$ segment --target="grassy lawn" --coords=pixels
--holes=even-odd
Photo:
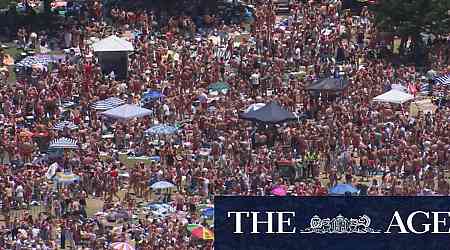
[[[13,59],[14,57],[14,62],[16,62],[16,60],[22,51],[23,50],[20,50],[12,44],[10,43],[8,43],[4,44],[8,46],[7,50],[6,48],[5,50],[6,54],[12,55],[11,56]],[[9,83],[15,83],[16,79],[15,70],[14,71],[14,66],[8,66],[9,71],[10,75],[9,79]],[[1,1],[3,0],[0,0]]]
[[[9,47],[5,50],[6,53],[10,55],[15,59],[19,56],[18,55],[24,51],[20,49],[19,49],[12,43],[6,43],[5,45]]]
[[[17,58],[20,58],[20,54],[24,51],[22,49],[18,49],[13,43],[7,43],[3,45],[7,45],[8,47],[9,48],[5,49],[6,54],[7,54],[11,55],[14,60],[15,64],[17,62]],[[16,75],[15,73],[14,66],[8,66],[9,71],[10,75],[9,79],[9,83],[15,83],[16,79]],[[1,1],[3,0],[0,0]]]

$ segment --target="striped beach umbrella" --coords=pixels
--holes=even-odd
[[[124,100],[115,97],[111,97],[109,98],[95,102],[91,107],[96,110],[107,110],[118,107],[126,103]]]
[[[70,129],[68,130],[73,130],[78,128],[79,127],[72,122],[68,121],[62,121],[60,122],[59,122],[53,126],[53,129],[62,131],[63,130],[66,128]]]
[[[52,141],[51,142],[49,148],[56,149],[78,149],[77,141],[73,139],[69,138],[64,137],[56,139]]]
[[[192,230],[192,236],[199,239],[206,240],[214,240],[214,235],[212,231],[204,227],[199,227]]]
[[[436,78],[435,79],[437,86],[449,86],[450,84],[450,74],[446,74],[448,75],[444,75]]]
[[[56,182],[63,184],[71,184],[75,182],[80,180],[80,178],[79,176],[72,173],[64,173],[60,172],[56,174],[55,177]]]
[[[16,66],[21,67],[31,67],[34,65],[43,65],[45,66],[52,62],[57,62],[58,60],[58,58],[54,56],[50,55],[36,55],[32,56],[29,56],[25,58],[16,64]]]
[[[115,250],[134,250],[135,248],[128,243],[124,242],[114,242],[116,243],[112,243],[112,248]]]
[[[423,82],[419,84],[419,92],[423,94],[427,94],[431,91],[431,87],[429,83]]]

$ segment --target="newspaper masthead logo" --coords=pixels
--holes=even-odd
[[[374,234],[382,233],[387,234],[397,233],[402,234],[423,234],[427,233],[436,234],[450,234],[450,225],[448,225],[448,219],[450,219],[450,212],[438,212],[416,211],[403,216],[396,210],[390,219],[388,227],[384,230],[375,229],[371,227],[371,218],[364,214],[356,218],[346,218],[340,214],[333,218],[322,218],[318,215],[314,215],[309,222],[309,227],[298,230],[295,224],[295,212],[277,211],[258,212],[254,211],[240,212],[228,212],[227,217],[234,220],[234,227],[233,234],[240,234],[246,233],[257,234],[293,234],[297,233],[304,234]],[[243,220],[250,220],[251,224],[251,228],[247,229],[243,227]],[[416,223],[419,219],[421,223]]]

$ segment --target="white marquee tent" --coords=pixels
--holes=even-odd
[[[373,101],[379,102],[390,103],[398,104],[402,104],[406,102],[414,99],[414,96],[412,95],[396,89],[393,89],[389,91],[374,98]]]
[[[134,51],[134,48],[131,42],[129,42],[126,40],[121,38],[114,35],[112,35],[95,43],[92,45],[94,52],[117,52],[130,51]]]
[[[98,58],[104,75],[108,74],[114,75],[116,79],[121,80],[126,79],[128,75],[128,65],[129,61],[128,56],[134,49],[133,44],[126,40],[113,35],[94,43],[92,47],[95,54]],[[114,74],[110,73],[114,72]]]

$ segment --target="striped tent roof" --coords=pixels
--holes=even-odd
[[[69,130],[73,130],[78,128],[79,127],[72,122],[68,121],[62,121],[60,122],[59,122],[53,126],[53,129],[62,131],[63,130],[65,129],[63,128],[68,128]]]
[[[115,97],[111,97],[109,98],[95,102],[92,106],[93,109],[98,110],[107,110],[118,107],[126,103],[124,100]]]
[[[420,83],[419,88],[419,92],[423,94],[429,94],[430,90],[431,92],[431,87],[429,83],[423,82],[424,83]]]
[[[51,142],[49,147],[55,149],[78,149],[77,141],[73,139],[64,137],[60,138],[59,138],[52,141]]]
[[[448,75],[445,75],[438,77],[435,78],[436,83],[438,86],[442,85],[446,86],[450,85],[450,74],[446,74]]]

